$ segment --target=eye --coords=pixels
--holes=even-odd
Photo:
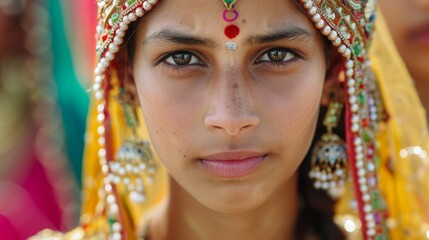
[[[168,55],[163,60],[169,64],[177,66],[190,65],[198,65],[203,64],[201,60],[193,54],[189,52],[184,51],[180,52],[175,52]]]
[[[264,62],[275,62],[279,63],[283,62],[287,62],[294,59],[294,58],[298,56],[292,51],[287,49],[278,48],[274,49],[271,49],[266,52],[259,57],[256,61],[257,63]]]

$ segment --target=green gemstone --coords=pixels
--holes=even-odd
[[[371,139],[371,135],[368,131],[364,131],[363,134],[363,138],[365,142],[369,142]]]
[[[108,219],[109,226],[111,226],[116,222],[114,218],[110,217]]]
[[[364,93],[361,93],[359,96],[359,103],[361,104],[365,104],[366,100],[366,97]]]
[[[119,18],[119,14],[118,13],[114,13],[111,17],[112,22],[114,23],[118,22]]]
[[[225,3],[230,4],[234,2],[234,0],[224,0]]]
[[[136,0],[127,0],[128,6],[130,6],[136,2]]]
[[[357,43],[355,43],[353,49],[356,56],[359,56],[361,53],[361,46]]]

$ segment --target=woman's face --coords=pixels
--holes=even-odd
[[[417,81],[429,81],[429,0],[380,0],[380,6],[381,8],[395,43],[411,74]]]
[[[231,40],[225,36],[224,29],[227,25],[222,16],[224,9],[221,1],[165,0],[146,17],[137,30],[132,72],[153,145],[159,157],[174,180],[187,192],[202,204],[216,211],[229,212],[240,212],[256,208],[296,176],[297,169],[308,150],[314,133],[326,71],[326,63],[322,38],[309,19],[288,0],[266,0],[263,5],[259,0],[238,1],[235,7],[240,16],[234,23],[242,30],[238,36]],[[226,50],[225,43],[233,40],[237,45],[237,50]]]

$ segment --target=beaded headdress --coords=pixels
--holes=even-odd
[[[368,57],[368,51],[375,18],[375,0],[298,0],[316,27],[338,50],[343,57],[345,78],[344,83],[346,140],[350,174],[353,180],[357,211],[362,224],[362,234],[366,240],[379,239],[387,233],[383,223],[386,215],[377,184],[376,169],[375,163],[377,154],[375,138],[380,112],[378,106],[379,100],[377,95],[376,84],[371,74]],[[134,22],[156,6],[158,0],[98,0],[99,7],[97,33],[97,65],[95,71],[95,81],[93,87],[97,104],[98,140],[99,147],[98,152],[99,160],[104,178],[103,185],[105,193],[101,195],[107,199],[105,209],[101,212],[107,212],[112,225],[111,236],[119,238],[124,232],[121,226],[122,221],[118,213],[119,204],[115,196],[115,185],[108,176],[112,173],[108,162],[114,154],[111,149],[110,123],[109,106],[109,94],[114,67],[112,63],[123,44],[125,35],[130,23]]]

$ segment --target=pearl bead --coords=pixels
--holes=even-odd
[[[353,60],[348,60],[346,64],[347,69],[348,68],[351,68],[355,65],[354,64]]]
[[[125,24],[129,24],[131,21],[128,16],[124,16],[122,20]]]
[[[120,223],[116,222],[112,225],[112,229],[116,232],[120,232],[122,229],[122,227]]]
[[[363,144],[362,143],[362,139],[358,137],[357,136],[354,140],[354,142],[355,146]]]
[[[123,38],[122,37],[116,36],[114,39],[114,43],[117,45],[121,45],[123,42]]]
[[[351,57],[351,50],[348,48],[347,48],[344,53],[344,57],[348,58],[347,59]]]
[[[353,87],[355,84],[355,80],[351,78],[347,81],[348,88],[349,87]]]
[[[142,17],[144,14],[144,10],[141,8],[137,8],[136,10],[136,14],[138,17]]]
[[[109,167],[106,165],[102,165],[102,169],[101,167],[102,171],[103,174],[108,174],[109,170]]]
[[[312,19],[313,23],[314,21],[315,23],[320,21],[321,19],[321,15],[319,13],[315,13],[317,14],[313,15]]]
[[[116,35],[122,37],[124,37],[125,36],[125,32],[123,30],[119,29],[116,30]]]
[[[312,15],[316,14],[317,10],[318,9],[314,6],[313,6],[309,9],[308,13],[311,15]]]
[[[126,31],[128,28],[128,24],[126,24],[122,22],[120,25],[120,29],[124,31]]]
[[[143,8],[147,11],[148,11],[152,9],[152,4],[151,6],[150,2],[146,1],[143,3]]]
[[[336,39],[338,35],[336,31],[334,30],[332,31],[331,32],[328,37],[328,39],[333,40],[335,40]]]
[[[316,28],[320,29],[324,27],[325,25],[324,21],[323,20],[319,20],[316,24],[316,26],[315,24]]]
[[[137,20],[137,16],[133,13],[130,13],[128,16],[129,20],[132,21],[136,21]]]
[[[304,4],[304,6],[307,10],[308,9],[312,7],[313,4],[314,3],[310,0],[308,1]]]
[[[100,90],[95,92],[95,97],[97,100],[101,100],[103,97],[103,92]]]
[[[354,87],[349,87],[348,90],[349,95],[353,95],[356,91],[356,88]]]
[[[341,44],[338,48],[338,52],[342,54],[343,53],[346,51],[347,47],[343,44]]]
[[[341,40],[338,36],[333,42],[334,47],[335,46],[339,46],[341,44]]]
[[[355,71],[351,68],[349,68],[348,70],[347,68],[346,75],[349,77],[353,76],[354,72]]]
[[[364,211],[367,213],[371,212],[372,210],[372,206],[368,204],[367,203],[364,207]]]
[[[104,137],[100,137],[98,140],[99,145],[104,146],[105,144],[105,138]]]
[[[331,27],[329,26],[325,26],[322,30],[322,34],[325,35],[329,35],[331,32]]]
[[[361,168],[360,170],[359,168],[358,175],[358,176],[363,177],[365,177],[366,172],[365,169]]]
[[[356,96],[352,95],[353,96],[350,96],[349,101],[351,104],[352,102],[352,104],[357,102],[357,100]]]
[[[155,5],[157,2],[157,0],[148,0],[150,4],[151,3],[153,5]]]
[[[359,125],[357,124],[353,124],[351,129],[353,133],[354,132],[358,132],[359,130]]]

